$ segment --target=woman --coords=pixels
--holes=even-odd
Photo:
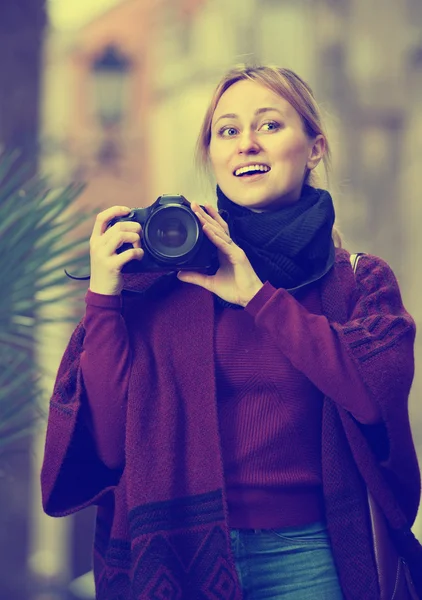
[[[129,207],[111,207],[97,217],[91,240],[91,279],[85,317],[74,332],[61,364],[51,402],[42,480],[44,510],[59,517],[96,503],[98,507],[94,553],[97,598],[278,599],[374,599],[380,597],[368,523],[365,481],[381,504],[384,496],[378,473],[382,469],[410,523],[415,519],[420,493],[419,472],[409,426],[407,403],[413,376],[414,322],[403,307],[396,279],[385,261],[369,255],[361,257],[355,278],[347,251],[334,247],[334,209],[329,193],[311,186],[313,171],[321,160],[328,162],[329,151],[318,108],[308,85],[290,70],[268,67],[233,69],[218,84],[199,135],[199,156],[210,163],[216,179],[219,211],[191,203],[204,231],[219,250],[220,268],[214,276],[185,272],[163,276],[121,274],[122,266],[132,259],[143,260],[140,225],[123,221],[107,229],[111,219],[128,213]],[[132,249],[116,254],[123,242],[133,244]]]

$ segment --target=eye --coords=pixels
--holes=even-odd
[[[218,131],[218,134],[222,137],[232,137],[237,133],[237,129],[233,127],[227,126],[223,127]]]
[[[261,129],[265,129],[267,131],[272,131],[280,129],[280,124],[274,121],[269,121],[271,122],[267,122],[262,125]]]

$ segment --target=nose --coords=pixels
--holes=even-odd
[[[244,130],[238,139],[238,152],[247,154],[252,153],[254,154],[260,151],[260,146],[254,132],[250,130]]]

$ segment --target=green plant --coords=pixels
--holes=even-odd
[[[39,326],[58,318],[52,317],[48,308],[65,300],[67,304],[79,293],[78,288],[64,273],[64,269],[77,270],[80,265],[87,266],[87,236],[81,236],[76,240],[74,232],[87,220],[88,214],[75,210],[75,200],[83,189],[82,185],[71,185],[59,190],[51,190],[46,180],[39,177],[28,179],[22,169],[10,174],[17,158],[10,156],[0,156],[0,392],[0,450],[17,438],[29,434],[39,415],[38,407],[41,393],[41,375],[36,352]],[[61,321],[75,319],[70,309],[65,317],[60,317]]]

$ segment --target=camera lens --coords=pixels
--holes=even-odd
[[[173,217],[168,219],[164,217],[157,229],[157,236],[160,240],[162,245],[170,249],[182,247],[186,242],[188,235],[187,229],[181,220]]]
[[[161,208],[152,214],[145,225],[144,238],[146,244],[149,250],[157,259],[169,262],[187,259],[195,250],[200,236],[200,229],[197,220],[191,211],[183,206],[168,205]]]

